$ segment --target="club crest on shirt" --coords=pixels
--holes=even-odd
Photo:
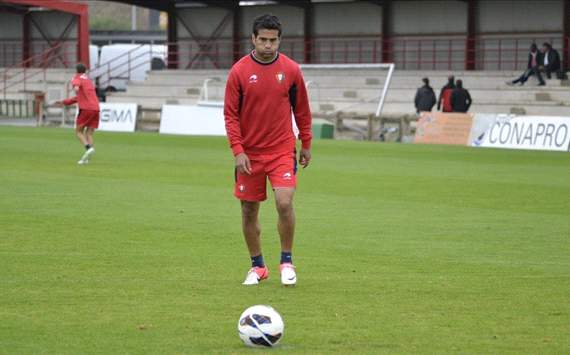
[[[258,76],[254,74],[250,76],[249,79],[249,83],[256,83],[258,79]]]
[[[279,84],[280,82],[280,84],[284,81],[285,77],[285,74],[282,72],[280,72],[276,74],[276,78]]]

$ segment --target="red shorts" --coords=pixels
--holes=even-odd
[[[273,189],[282,188],[296,188],[296,177],[297,165],[295,152],[271,155],[249,156],[252,170],[252,174],[240,173],[236,170],[235,177],[235,185],[234,194],[238,199],[246,201],[263,201],[267,198],[266,189],[266,182],[268,177]]]
[[[76,127],[83,127],[98,128],[99,124],[99,111],[89,110],[79,110],[79,113],[76,120]]]

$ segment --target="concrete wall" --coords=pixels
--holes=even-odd
[[[382,26],[382,7],[374,4],[362,2],[358,3],[315,4],[314,9],[314,16],[313,31],[315,36],[335,36],[380,35]]]
[[[563,29],[563,0],[522,1],[508,0],[480,0],[479,7],[479,13],[478,32],[483,33],[496,33],[500,32],[505,33],[521,32],[525,33],[540,32],[561,32]]]
[[[451,0],[453,1],[445,0],[434,1],[430,0],[428,1],[394,1],[392,8],[392,31],[394,35],[414,35],[437,34],[452,34],[465,33],[467,30],[467,3],[463,1]]]

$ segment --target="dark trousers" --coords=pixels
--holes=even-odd
[[[527,69],[520,77],[513,81],[513,84],[519,83],[523,84],[528,80],[530,76],[535,75],[536,75],[538,79],[540,84],[545,84],[545,82],[542,76],[538,67],[532,67],[534,68]]]
[[[553,69],[552,67],[548,66],[544,67],[544,69],[547,79],[551,79],[551,74],[554,73],[555,73],[556,77],[559,78],[561,77],[561,71],[559,68]]]

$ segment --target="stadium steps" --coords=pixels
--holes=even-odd
[[[492,113],[523,113],[535,115],[568,115],[570,108],[566,103],[570,102],[570,91],[558,80],[547,80],[547,86],[541,87],[536,86],[536,79],[532,78],[525,86],[508,86],[504,83],[520,75],[522,71],[500,71],[470,72],[462,71],[453,73],[455,77],[463,80],[465,86],[471,93],[474,103],[471,108],[471,112]],[[337,111],[351,112],[360,115],[375,113],[385,74],[376,69],[358,70],[319,70],[307,68],[303,70],[306,80],[315,83],[308,88],[313,112],[322,112],[329,115]],[[209,83],[209,99],[218,101],[223,99],[228,70],[213,70],[171,70],[151,71],[144,82],[129,83],[126,92],[111,93],[106,99],[110,102],[136,102],[143,108],[158,109],[165,103],[194,104],[200,99],[199,94],[205,79],[216,79]],[[395,70],[385,103],[383,113],[391,116],[409,116],[415,113],[413,101],[417,89],[421,84],[421,78],[428,77],[438,96],[440,88],[447,82],[448,71],[399,71]]]

